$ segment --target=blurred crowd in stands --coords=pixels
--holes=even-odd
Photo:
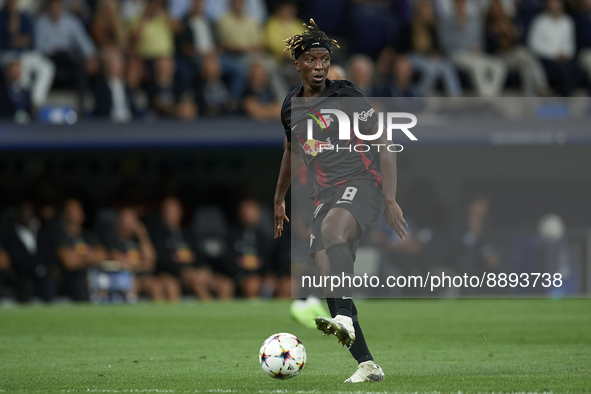
[[[270,297],[290,298],[290,234],[279,240],[273,240],[272,214],[252,198],[242,198],[236,205],[235,220],[229,220],[222,209],[216,205],[198,206],[195,210],[176,196],[168,195],[153,204],[116,202],[112,206],[99,208],[88,219],[85,207],[79,198],[71,197],[60,198],[61,202],[42,202],[37,198],[26,199],[17,206],[4,208],[0,216],[0,298],[8,297],[19,302],[27,302],[34,299],[50,302],[58,297],[79,301],[107,302],[118,301],[134,302],[140,296],[156,301],[179,301],[183,295],[193,296],[202,300],[219,299]]]
[[[218,299],[308,296],[300,287],[301,275],[318,275],[315,263],[309,255],[310,226],[315,205],[310,198],[311,182],[303,165],[292,185],[290,219],[281,238],[273,239],[274,225],[271,209],[244,190],[225,191],[215,190],[215,195],[230,194],[230,198],[199,202],[184,197],[193,193],[175,193],[173,188],[163,184],[161,198],[152,199],[144,196],[133,182],[125,185],[107,203],[93,203],[83,194],[57,190],[55,183],[39,182],[30,197],[0,209],[0,298],[21,302],[63,300],[102,302],[134,302],[139,297],[156,301],[179,301],[183,296],[203,300]],[[356,263],[365,273],[385,278],[389,276],[438,274],[480,276],[485,272],[493,274],[541,272],[562,275],[563,285],[559,288],[538,286],[473,289],[444,288],[435,293],[419,288],[387,288],[373,296],[441,296],[510,294],[516,293],[565,295],[581,293],[585,252],[585,239],[580,242],[568,235],[563,218],[551,214],[540,216],[536,233],[534,222],[519,231],[515,229],[501,238],[489,196],[473,191],[453,212],[441,201],[431,182],[416,181],[398,198],[405,211],[408,235],[403,242],[383,217],[366,235],[360,246]],[[312,293],[322,298],[322,288],[315,288]]]
[[[191,0],[2,0],[0,15],[0,60],[2,71],[0,91],[0,116],[22,123],[44,116],[44,109],[65,104],[63,94],[74,96],[72,107],[81,117],[106,118],[119,123],[141,118],[169,117],[188,120],[203,116],[215,117],[230,114],[245,114],[254,119],[278,119],[281,100],[300,80],[282,43],[285,38],[303,31],[302,22],[312,16],[320,27],[340,42],[342,49],[334,52],[332,62],[347,71],[346,76],[369,96],[398,97],[445,95],[501,96],[511,87],[523,96],[574,95],[591,86],[591,0]]]
[[[20,302],[64,300],[101,302],[135,302],[139,297],[159,302],[174,302],[186,297],[207,301],[213,299],[291,297],[294,284],[294,296],[323,295],[322,289],[299,290],[301,275],[317,275],[316,267],[309,254],[311,212],[299,204],[291,211],[291,221],[281,238],[274,240],[272,212],[252,198],[243,198],[237,204],[236,220],[229,220],[218,205],[200,205],[193,209],[176,196],[169,195],[153,205],[121,203],[99,208],[91,218],[86,218],[85,207],[79,198],[67,197],[58,206],[29,199],[16,206],[3,209],[0,218],[0,297]],[[421,211],[412,208],[417,204],[407,204],[408,237],[402,242],[383,217],[370,231],[359,249],[358,262],[368,275],[388,276],[437,274],[479,276],[487,274],[541,272],[561,275],[561,287],[529,286],[520,289],[512,286],[478,289],[446,287],[434,292],[416,287],[384,289],[371,296],[446,296],[506,294],[552,294],[556,296],[581,293],[585,250],[566,235],[565,223],[558,215],[548,214],[539,219],[537,233],[523,233],[510,242],[495,240],[491,225],[490,202],[486,195],[475,193],[466,202],[462,211],[447,217],[445,209],[434,201]],[[499,245],[506,249],[503,255],[499,250]]]

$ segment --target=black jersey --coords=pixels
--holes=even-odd
[[[314,180],[314,185],[312,197],[318,197],[324,194],[330,194],[331,190],[342,187],[354,179],[371,179],[377,187],[381,187],[382,176],[376,169],[375,161],[370,151],[363,149],[356,149],[365,142],[356,136],[351,129],[351,138],[347,140],[339,140],[339,126],[337,117],[333,115],[320,115],[321,109],[338,109],[347,114],[353,128],[353,112],[365,115],[363,121],[359,121],[359,132],[365,134],[378,122],[378,115],[362,92],[352,82],[341,80],[326,80],[326,87],[319,97],[311,99],[300,98],[304,88],[299,86],[288,94],[282,106],[281,118],[288,141],[298,143],[299,148],[292,146],[292,149],[301,149],[303,159]],[[312,118],[313,139],[308,138],[308,123]],[[333,148],[327,149],[330,144]]]

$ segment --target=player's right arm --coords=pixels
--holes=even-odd
[[[274,238],[280,237],[282,233],[284,221],[290,222],[288,216],[287,218],[284,198],[294,176],[302,162],[299,150],[296,147],[295,152],[292,148],[291,142],[286,140],[284,153],[282,159],[276,188],[274,198],[274,217],[275,225]]]

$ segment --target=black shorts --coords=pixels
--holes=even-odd
[[[314,212],[311,226],[310,247],[310,256],[314,257],[315,253],[325,248],[322,240],[321,229],[322,222],[330,210],[334,208],[343,208],[349,211],[357,222],[357,229],[356,236],[348,241],[354,260],[355,260],[357,248],[367,229],[377,222],[384,212],[384,204],[382,191],[372,180],[366,179],[357,179],[349,182],[328,195],[321,196]]]

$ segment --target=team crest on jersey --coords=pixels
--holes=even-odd
[[[334,150],[334,146],[331,144],[330,137],[328,137],[326,142],[314,139],[308,139],[302,146],[305,153],[314,156],[327,150]]]
[[[325,115],[322,117],[324,120],[324,122],[320,122],[320,128],[324,130],[328,128],[334,120],[331,115]]]

